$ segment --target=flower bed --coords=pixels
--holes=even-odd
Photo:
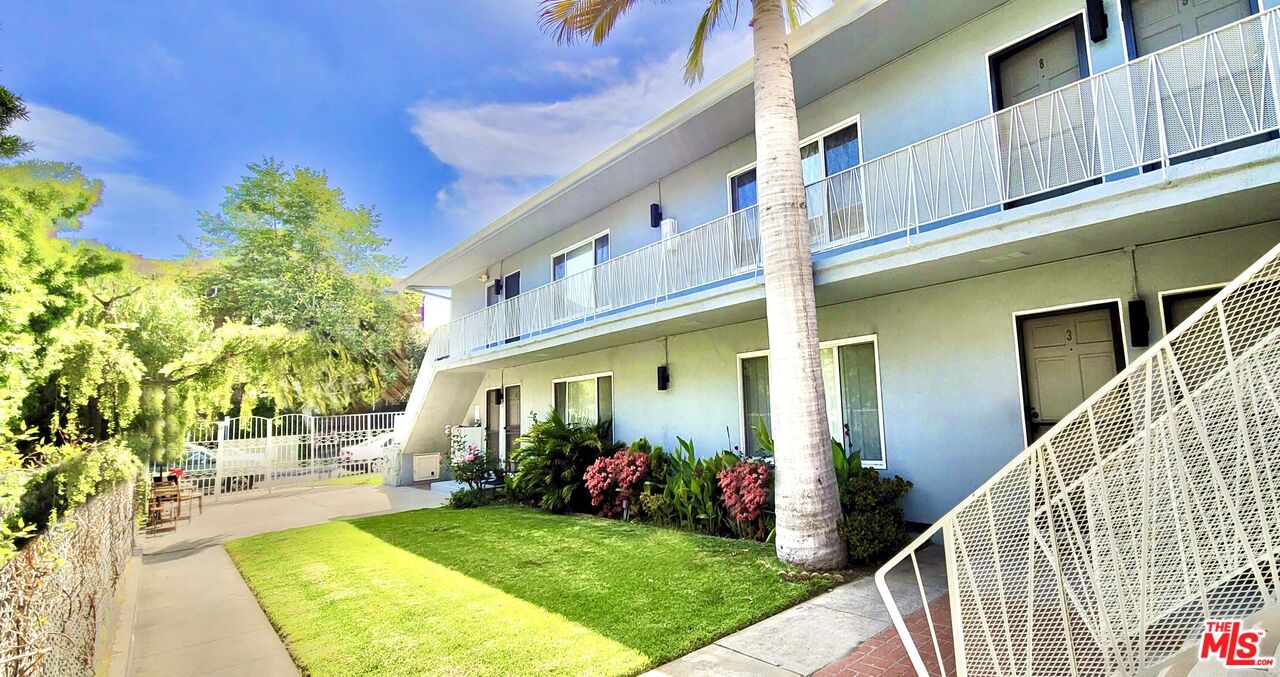
[[[700,456],[690,441],[677,437],[679,446],[671,454],[641,438],[627,446],[610,441],[608,420],[589,426],[566,421],[553,413],[535,424],[520,440],[514,456],[519,465],[515,474],[507,479],[508,498],[554,512],[593,511],[601,516],[651,522],[711,535],[770,541],[773,534],[773,440],[765,429],[755,431],[763,451],[755,457],[743,456],[737,449],[721,451],[711,456]],[[848,453],[832,439],[832,459],[843,515],[839,529],[848,546],[850,562],[860,564],[879,560],[899,547],[907,533],[900,502],[912,485],[899,477],[884,478],[874,469],[863,467],[856,453]]]

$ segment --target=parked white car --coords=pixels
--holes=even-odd
[[[367,474],[375,471],[377,463],[386,457],[395,443],[394,432],[386,432],[359,443],[341,447],[339,454],[339,468],[340,474]]]

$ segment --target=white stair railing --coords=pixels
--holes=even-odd
[[[918,674],[1017,675],[1088,675],[1133,674],[1175,654],[1199,638],[1208,619],[1242,619],[1280,601],[1280,269],[1280,247],[1276,247],[891,560],[876,575],[877,585]],[[918,608],[927,588],[917,573],[917,552],[940,541],[946,552],[950,617],[907,622],[903,612]]]
[[[871,160],[806,187],[813,250],[822,251],[895,236],[909,236],[927,226],[1155,165],[1165,166],[1182,156],[1280,129],[1277,102],[1280,98],[1280,7],[1132,61]],[[432,359],[456,358],[558,328],[588,322],[604,314],[731,278],[760,264],[754,206],[710,222],[450,322],[433,346]]]

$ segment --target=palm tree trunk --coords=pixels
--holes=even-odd
[[[753,0],[754,84],[759,226],[762,250],[770,353],[769,362],[771,420],[775,442],[776,553],[780,559],[810,569],[831,569],[843,566],[847,555],[837,530],[840,510],[832,460],[818,341],[810,239],[801,166],[794,87],[781,0]]]

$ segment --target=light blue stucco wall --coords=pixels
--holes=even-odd
[[[1158,292],[1229,281],[1280,239],[1280,222],[1135,248],[1133,252],[1116,251],[819,308],[819,330],[822,341],[875,334],[878,344],[888,472],[910,478],[916,485],[907,502],[908,519],[924,522],[936,520],[1024,448],[1020,378],[1014,328],[1014,313],[1104,300],[1143,298],[1148,303],[1152,342],[1160,338]],[[671,448],[678,436],[693,439],[700,452],[709,453],[741,443],[737,355],[768,348],[764,321],[754,321],[667,337],[665,350],[672,374],[672,388],[664,393],[656,389],[656,367],[664,361],[664,340],[649,341],[486,373],[468,413],[483,402],[484,388],[521,383],[524,415],[546,413],[552,406],[552,379],[612,371],[616,436],[627,441],[643,436]],[[1144,349],[1132,348],[1130,360]]]
[[[805,138],[856,116],[859,120],[863,159],[871,159],[991,113],[988,55],[1084,10],[1081,0],[1013,0],[800,109],[800,137]],[[655,182],[507,259],[490,263],[486,271],[491,278],[520,269],[522,291],[550,282],[552,253],[608,229],[613,257],[659,240],[659,232],[649,227],[649,203],[661,201],[665,216],[677,219],[683,231],[728,213],[727,176],[755,160],[754,139],[747,136]],[[1087,43],[1093,73],[1124,63],[1126,51],[1119,0],[1104,0],[1110,23],[1107,40]],[[453,317],[457,317],[485,307],[485,286],[472,275],[453,286]]]

